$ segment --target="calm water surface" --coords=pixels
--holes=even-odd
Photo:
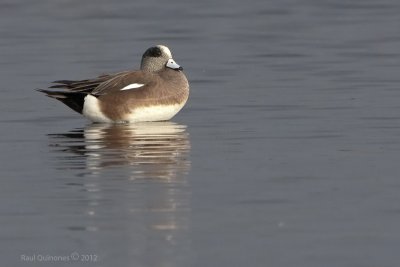
[[[186,1],[166,2],[155,0],[138,2],[126,1],[5,1],[0,3],[1,124],[0,155],[0,266],[294,266],[298,267],[327,266],[398,266],[400,241],[400,165],[400,74],[400,3],[394,0],[338,1],[277,1]],[[48,87],[50,81],[61,79],[83,79],[103,73],[138,68],[141,55],[148,47],[161,43],[170,46],[177,62],[184,67],[191,84],[191,95],[187,106],[170,122],[118,125],[91,124],[56,101],[44,97],[32,89]]]

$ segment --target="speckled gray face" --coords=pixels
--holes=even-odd
[[[179,65],[172,59],[169,59],[167,62],[166,67],[170,68],[174,70],[183,70],[183,68]]]

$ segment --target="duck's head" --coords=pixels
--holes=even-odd
[[[141,69],[146,71],[155,72],[159,71],[165,68],[170,68],[179,71],[183,69],[173,60],[171,52],[168,47],[162,45],[158,45],[153,47],[148,48],[142,57],[141,64]]]

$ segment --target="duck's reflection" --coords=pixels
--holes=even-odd
[[[171,266],[180,266],[179,257],[190,254],[188,233],[190,226],[190,186],[186,179],[190,168],[190,141],[186,126],[170,122],[159,122],[157,123],[123,124],[118,125],[100,124],[93,124],[81,129],[73,130],[67,133],[49,135],[50,144],[58,162],[59,169],[78,170],[82,177],[82,190],[76,191],[81,200],[79,209],[84,209],[87,218],[84,222],[71,225],[69,230],[79,229],[97,233],[94,237],[100,246],[97,253],[107,263],[101,252],[107,248],[111,263],[115,255],[127,261],[132,261],[131,255],[135,254],[135,260],[138,265]],[[112,228],[114,236],[120,236],[118,240],[103,239],[102,236],[107,236],[105,229]],[[110,249],[110,243],[121,244],[115,247],[115,254]]]
[[[188,153],[190,146],[188,135],[184,126],[169,122],[145,123],[131,125],[115,125],[111,127],[103,125],[92,125],[84,130],[84,134],[86,142],[86,151],[95,153],[88,153],[87,167],[92,170],[117,165],[130,165],[135,167],[131,175],[131,179],[146,178],[154,178],[173,179],[188,171],[190,164],[188,158]],[[107,154],[101,153],[107,150]]]
[[[83,167],[81,159],[77,158],[72,162],[70,156],[62,156],[62,165],[67,168],[84,168],[91,171],[101,170],[106,168],[127,165],[132,166],[130,177],[132,179],[145,178],[155,178],[172,179],[187,173],[190,167],[189,155],[190,145],[186,126],[170,122],[159,122],[155,123],[123,124],[92,124],[83,129],[78,129],[62,134],[51,134],[52,144],[63,151],[72,152],[85,158],[85,164]]]

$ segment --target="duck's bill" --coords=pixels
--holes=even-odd
[[[172,59],[169,59],[166,65],[166,67],[170,68],[174,70],[183,70],[183,68],[179,65]]]

